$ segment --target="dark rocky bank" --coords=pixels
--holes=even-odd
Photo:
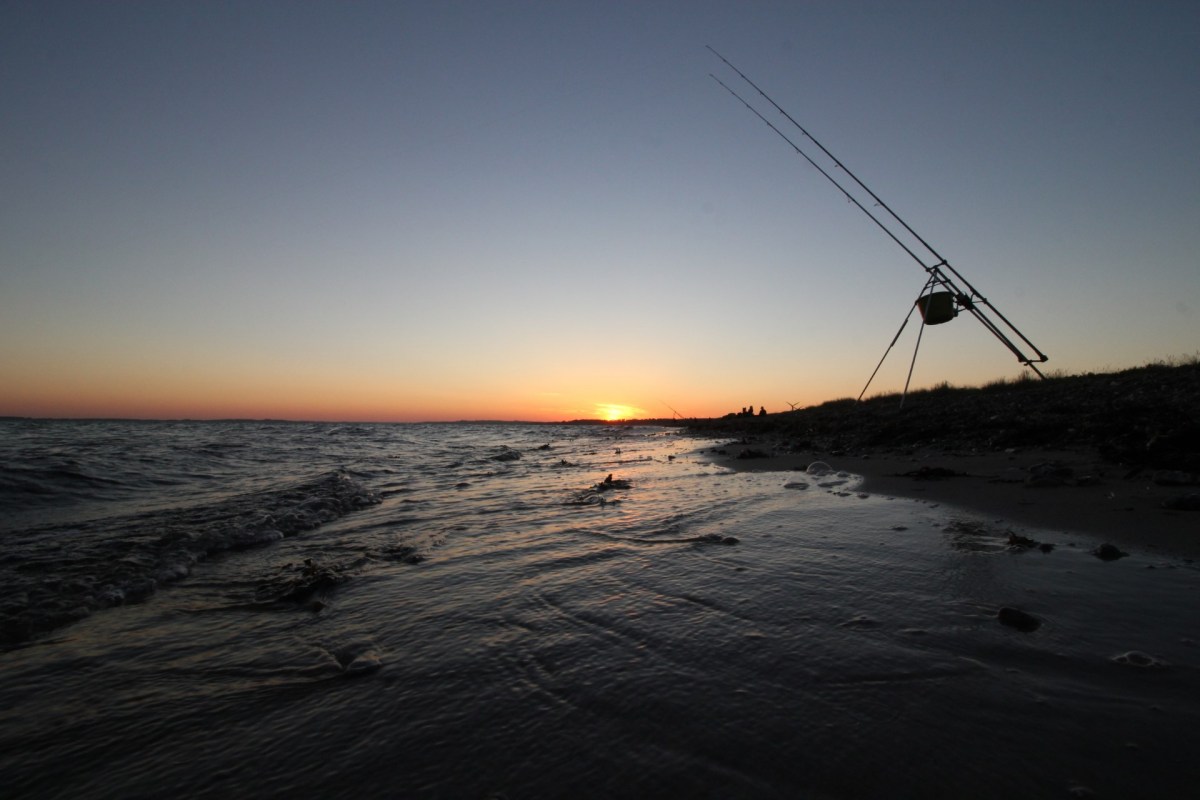
[[[1177,365],[1155,364],[1112,373],[1079,375],[1001,382],[978,388],[939,387],[910,393],[901,409],[899,394],[872,397],[857,404],[853,399],[836,400],[808,408],[762,416],[686,421],[688,428],[700,434],[760,435],[789,439],[793,448],[827,452],[935,448],[950,451],[997,451],[1026,448],[1055,449],[1093,448],[1104,460],[1133,467],[1200,473],[1200,359]]]

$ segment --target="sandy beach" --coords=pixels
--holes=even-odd
[[[721,465],[739,471],[803,471],[813,461],[823,461],[835,469],[864,476],[863,491],[879,495],[911,498],[925,503],[953,505],[989,517],[1019,533],[1023,526],[1065,534],[1083,534],[1102,538],[1125,550],[1157,551],[1194,559],[1200,557],[1200,511],[1172,509],[1166,506],[1197,491],[1177,476],[1179,483],[1171,484],[1173,473],[1125,467],[1106,462],[1096,451],[1086,448],[1071,450],[1014,450],[1010,452],[958,452],[933,449],[849,453],[793,450],[784,439],[749,435],[705,451],[705,455]]]
[[[880,395],[857,403],[848,398],[785,413],[689,421],[689,430],[709,437],[726,436],[728,444],[709,449],[705,456],[735,470],[784,471],[804,470],[813,460],[865,477],[863,491],[961,507],[1008,524],[1103,538],[1125,550],[1157,551],[1194,559],[1200,554],[1200,361],[1187,359],[1109,373],[1054,377],[1048,380],[1001,381],[981,388],[942,387],[910,393],[903,405],[898,395]]]

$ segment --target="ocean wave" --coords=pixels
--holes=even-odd
[[[0,502],[8,502],[17,503],[25,500],[27,495],[48,495],[68,493],[91,489],[95,487],[109,487],[119,485],[121,481],[108,477],[92,474],[74,464],[65,464],[42,467],[19,467],[0,465]]]
[[[0,561],[0,646],[9,647],[86,616],[99,609],[146,600],[159,587],[188,576],[194,564],[218,553],[260,546],[313,529],[359,509],[379,503],[381,498],[343,471],[333,471],[315,479],[272,490],[240,494],[218,502],[124,516],[110,517],[67,526],[45,526],[7,533],[4,538],[5,552]]]

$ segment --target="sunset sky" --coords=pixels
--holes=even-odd
[[[0,15],[0,415],[379,420],[525,419],[726,414],[751,403],[775,411],[859,393],[925,282],[922,269],[708,74],[756,98],[704,45],[720,50],[829,148],[1051,357],[1044,369],[1078,373],[1200,353],[1200,2],[1043,2],[166,2],[4,2]],[[925,330],[913,384],[974,384],[1022,374],[1017,360],[969,316]],[[918,327],[910,323],[871,390],[902,387]]]

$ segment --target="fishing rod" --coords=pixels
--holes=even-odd
[[[675,409],[664,401],[660,400],[666,407],[672,411],[675,416],[672,418],[684,419],[683,415],[682,415]]]
[[[707,48],[764,98],[841,170],[855,182],[881,208],[930,253],[936,261],[929,265],[887,226],[801,148],[746,100],[710,72],[711,77],[757,116],[850,200],[927,272],[929,279],[918,302],[925,324],[939,324],[956,316],[960,308],[968,311],[1023,364],[1031,369],[1040,377],[1045,377],[1033,362],[1046,362],[1049,358],[922,237],[806,129],[747,76],[711,46]],[[1028,357],[1006,332],[981,309],[981,305],[986,307],[1022,342],[1037,355],[1033,358]],[[942,300],[938,317],[931,316],[929,309],[937,303],[930,289],[941,286],[951,296]],[[952,300],[952,308],[948,311],[944,309],[944,300]],[[967,291],[960,289],[954,279],[960,281]]]
[[[811,141],[841,170],[870,195],[872,199],[898,222],[938,260],[944,262],[943,258],[881,199],[838,159],[778,104],[747,76],[711,46],[705,45],[708,49],[735,72],[777,110],[806,137]],[[924,267],[924,262],[905,248]]]
[[[831,175],[817,163],[783,132],[766,118],[735,91],[714,75],[710,73],[711,77],[737,99],[793,148],[801,156],[845,195],[847,199],[855,205],[915,260],[925,268],[924,262],[906,245],[856,198]]]

